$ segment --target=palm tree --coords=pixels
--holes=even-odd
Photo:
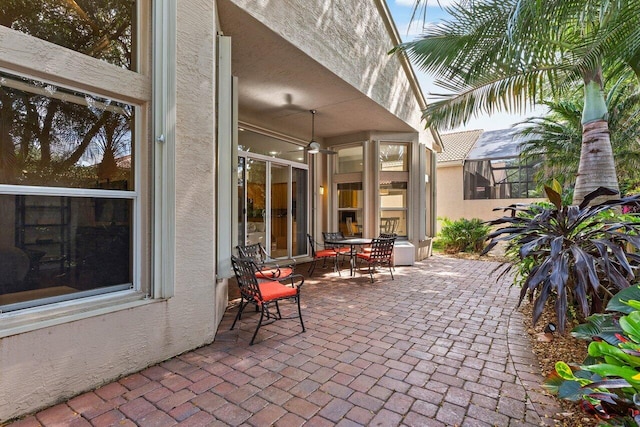
[[[584,87],[584,104],[582,120],[582,145],[573,201],[581,201],[585,195],[602,186],[619,191],[609,133],[602,75],[602,64],[606,63],[619,70],[631,69],[640,80],[640,0],[492,0],[480,1],[468,0],[447,10],[453,18],[437,26],[426,28],[423,38],[398,45],[392,52],[405,52],[419,68],[436,75],[437,85],[448,91],[422,113],[428,124],[441,129],[452,128],[466,123],[471,116],[500,110],[521,113],[541,99],[545,90],[550,90],[555,96],[572,87],[579,80]],[[426,5],[426,0],[416,0],[414,13]]]
[[[580,153],[582,134],[581,130],[582,104],[576,95],[564,100],[543,102],[549,109],[549,113],[542,117],[531,117],[521,123],[525,125],[521,133],[528,136],[520,154],[521,159],[526,162],[543,164],[536,173],[535,180],[540,183],[548,183],[555,179],[562,183],[570,182],[577,172]],[[640,181],[640,93],[635,85],[627,79],[621,79],[608,87],[606,102],[608,113],[608,121],[618,180],[622,189],[637,187]]]

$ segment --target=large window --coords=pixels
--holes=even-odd
[[[355,147],[342,148],[338,150],[337,161],[337,173],[342,174],[347,173],[362,172],[364,167],[363,164],[363,147],[360,145]]]
[[[333,178],[336,185],[335,189],[337,198],[337,219],[338,229],[346,236],[362,236],[364,232],[364,193],[363,189],[364,159],[364,148],[363,144],[356,145],[338,148],[335,158],[335,164],[336,173]]]
[[[400,236],[407,236],[407,182],[381,182],[379,190],[380,198],[380,233],[385,233],[389,234],[394,233]]]
[[[149,247],[149,223],[144,216],[144,201],[149,200],[149,145],[142,142],[148,140],[151,78],[132,71],[145,55],[140,55],[135,29],[140,28],[139,10],[143,1],[128,0],[24,1],[7,0],[0,3],[0,24],[33,37],[2,30],[23,46],[13,50],[24,52],[14,69],[12,56],[4,58],[5,69],[0,69],[0,228],[0,311],[8,311],[104,293],[132,289],[150,295],[149,272],[150,254],[140,249]],[[42,40],[52,43],[46,47],[49,58],[65,58],[60,61],[49,61],[46,71],[41,66]],[[94,73],[81,72],[90,62]],[[89,56],[69,54],[66,47]]]
[[[355,183],[341,183],[337,184],[338,209],[339,227],[340,231],[346,236],[362,236],[363,224],[363,191],[361,182]]]
[[[396,234],[403,237],[408,235],[407,226],[408,200],[409,158],[408,153],[409,145],[405,143],[391,143],[381,142],[379,146],[379,203],[380,207],[379,220],[379,233]]]
[[[131,60],[135,49],[135,32],[136,0],[75,0],[71,1],[49,0],[3,0],[0,4],[0,25],[5,26],[30,35],[127,69],[134,69],[136,62]]]
[[[380,143],[379,162],[380,171],[408,171],[408,144],[386,143]]]

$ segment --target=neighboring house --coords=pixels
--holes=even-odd
[[[275,3],[250,0],[124,0],[117,2],[44,2],[9,2],[0,7],[0,343],[0,422],[36,410],[212,341],[228,302],[230,256],[236,244],[260,240],[275,256],[291,256],[308,261],[307,232],[317,236],[326,229],[373,237],[391,224],[418,259],[428,255],[428,244],[435,231],[434,197],[435,151],[441,150],[437,133],[424,129],[420,114],[426,103],[407,59],[386,54],[400,39],[384,0],[283,0]],[[313,137],[322,147],[307,147]]]
[[[445,149],[437,155],[437,217],[455,220],[462,218],[479,218],[485,220],[495,219],[503,214],[499,211],[493,211],[494,208],[504,207],[514,203],[528,203],[540,199],[533,180],[533,166],[522,164],[518,158],[523,137],[519,135],[512,129],[490,131],[474,130],[440,135]],[[438,231],[443,224],[439,220]]]

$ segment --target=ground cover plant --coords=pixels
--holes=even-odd
[[[546,379],[544,385],[546,389],[560,398],[580,403],[581,408],[601,422],[600,425],[617,426],[638,426],[640,422],[640,347],[640,287],[632,286],[621,291],[608,303],[606,314],[595,314],[589,317],[585,323],[574,328],[572,333],[574,337],[590,341],[588,348],[588,357],[580,364],[571,364],[560,361],[556,363],[555,369]]]
[[[555,188],[544,186],[552,207],[547,207],[536,204],[511,205],[502,209],[509,214],[488,223],[500,227],[489,235],[490,242],[482,253],[486,253],[502,242],[506,242],[508,249],[516,253],[516,260],[504,269],[503,274],[522,265],[528,265],[529,270],[521,285],[520,304],[527,296],[533,303],[532,317],[535,325],[547,303],[553,303],[559,332],[564,333],[569,314],[583,319],[594,313],[602,312],[608,300],[617,292],[630,286],[635,280],[640,258],[634,251],[640,248],[640,224],[629,217],[621,216],[616,212],[623,206],[638,205],[640,196],[633,196],[590,205],[597,197],[612,196],[617,193],[602,187],[588,194],[580,205],[567,205],[562,202],[559,185]]]

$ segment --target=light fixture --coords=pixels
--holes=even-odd
[[[325,187],[321,186],[319,188],[319,193],[320,195],[324,195],[324,188]]]
[[[316,110],[309,110],[312,115],[312,122],[311,139],[309,143],[305,148],[305,151],[310,154],[315,154],[320,153],[332,155],[337,153],[336,151],[321,148],[320,144],[315,140],[315,116],[317,112]]]
[[[320,149],[320,144],[312,140],[309,144],[308,149],[308,153],[312,154],[316,154],[319,153]]]

